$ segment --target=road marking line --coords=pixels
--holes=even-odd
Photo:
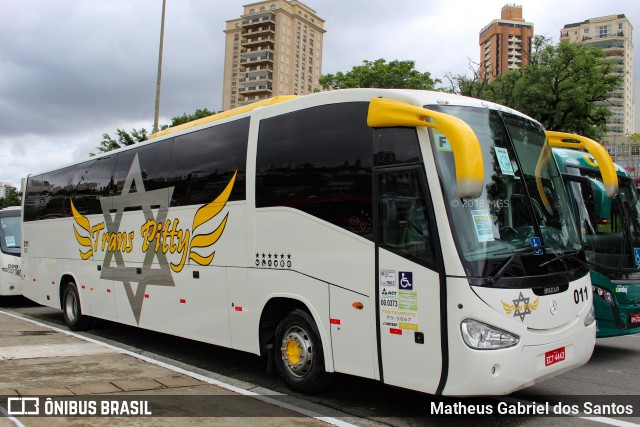
[[[636,427],[640,425],[638,424],[629,422],[605,417],[576,417],[583,419],[604,424],[620,427]]]
[[[41,326],[54,331],[114,350],[119,353],[127,355],[154,365],[168,369],[174,372],[183,374],[210,384],[242,395],[251,397],[264,402],[326,423],[332,425],[339,427],[357,427],[356,425],[331,417],[327,417],[310,410],[298,407],[288,403],[278,401],[267,396],[256,393],[191,371],[127,350],[87,337],[53,326],[38,322],[37,320],[26,318],[4,310],[0,310],[0,313]]]
[[[1,415],[6,418],[10,421],[13,422],[16,427],[26,427],[19,420],[14,417],[9,415],[6,409],[0,404],[0,415]]]

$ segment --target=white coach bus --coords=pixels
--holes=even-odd
[[[320,93],[302,97],[277,97],[161,132],[148,141],[56,170],[29,176],[24,196],[23,263],[26,296],[40,304],[61,308],[70,329],[85,328],[91,316],[271,357],[280,376],[290,388],[309,393],[325,388],[332,372],[342,372],[432,394],[457,395],[505,394],[585,364],[592,354],[595,340],[589,273],[561,178],[540,124],[515,111],[479,100],[428,91],[358,89]]]
[[[23,283],[21,273],[21,214],[20,207],[10,207],[0,210],[0,296],[7,296],[22,295],[23,287]]]

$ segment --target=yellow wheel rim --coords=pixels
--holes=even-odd
[[[288,328],[282,339],[281,344],[282,363],[287,371],[294,376],[299,377],[305,377],[311,369],[313,361],[313,344],[307,332],[301,327],[296,325]]]

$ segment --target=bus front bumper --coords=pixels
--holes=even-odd
[[[541,345],[519,345],[515,347],[498,350],[474,350],[467,348],[468,352],[474,352],[466,359],[467,363],[456,367],[462,371],[457,376],[451,372],[454,368],[455,362],[450,366],[450,379],[453,375],[459,380],[466,376],[463,381],[448,381],[443,391],[443,395],[456,396],[503,395],[520,390],[586,364],[592,355],[595,343],[596,326],[594,321],[590,326],[582,329],[577,333],[560,340]],[[467,361],[475,360],[472,366]]]

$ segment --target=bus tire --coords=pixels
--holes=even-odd
[[[64,316],[64,320],[69,329],[73,331],[79,331],[87,329],[91,323],[91,319],[87,316],[82,314],[80,299],[77,287],[74,282],[69,282],[64,288],[62,300],[62,308]]]
[[[284,318],[278,325],[275,332],[274,359],[277,372],[289,388],[295,391],[311,394],[326,390],[330,385],[332,376],[325,371],[324,356],[322,345],[316,325],[312,317],[305,311],[296,309]]]

